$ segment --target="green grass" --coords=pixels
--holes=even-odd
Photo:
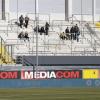
[[[14,88],[16,89],[0,89],[0,100],[100,100],[100,88],[38,88],[22,89],[18,89]]]

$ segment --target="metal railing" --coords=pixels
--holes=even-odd
[[[68,45],[66,41],[66,44],[64,44],[65,42],[63,44],[63,41],[58,39],[56,44],[52,44],[49,42],[50,43],[46,43],[46,41],[42,41],[44,44],[45,42],[43,49],[44,47],[46,51],[48,46],[49,50],[52,46],[53,47],[53,51],[54,51],[52,54],[52,48],[51,50],[51,55],[62,55],[60,54],[69,55],[75,55],[75,54],[74,52],[73,54],[74,51],[71,51],[75,48],[73,46],[71,49],[71,46],[75,45],[77,45],[72,42],[74,41],[69,40],[65,40],[70,42],[67,42],[70,44]],[[70,22],[65,22],[67,21],[61,20],[57,21],[59,20],[53,20],[49,23],[51,23],[53,27],[61,27],[62,29],[67,26],[71,27],[71,26],[74,24],[70,25]],[[64,53],[60,53],[60,49],[59,51],[57,46],[59,46],[61,49],[61,45],[62,47],[63,45],[68,46],[70,47],[69,50],[70,48],[70,52],[71,52],[73,53],[68,53],[67,52],[68,47],[67,49],[66,47],[66,52]],[[9,22],[9,23],[11,26],[11,27],[16,24],[13,23],[18,20],[14,19]],[[32,21],[29,22],[33,24],[33,26],[30,27],[34,28],[34,21],[33,19]],[[34,32],[30,33],[34,35],[32,38],[34,37],[34,41],[36,39],[35,34],[32,33]],[[76,19],[75,22],[76,24],[76,22],[79,23],[80,26],[80,21]],[[99,44],[97,43],[99,42],[96,42],[95,41],[94,46]],[[41,24],[45,23],[45,21],[40,21]],[[87,39],[84,39],[84,37],[80,40],[84,41]],[[90,40],[90,45],[91,43],[90,47],[92,48],[93,43],[92,45]],[[79,54],[80,56],[80,52],[78,53],[76,53],[77,56]],[[100,55],[99,54],[98,51],[96,54]],[[41,54],[47,54],[45,53],[41,52],[43,53]],[[11,32],[12,32],[12,30],[8,31]],[[54,34],[58,35],[55,33],[54,33]],[[33,42],[34,44],[36,43],[34,42]],[[50,54],[50,53],[46,52],[49,54]],[[84,32],[83,34],[85,35]],[[76,52],[78,51],[75,51],[75,53]],[[67,24],[69,23],[69,25]],[[62,50],[61,52],[63,52]],[[49,36],[48,37],[49,39]],[[91,54],[91,51],[90,52]],[[35,52],[34,53],[35,55]]]

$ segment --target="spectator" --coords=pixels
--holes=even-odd
[[[34,32],[40,32],[40,30],[39,25],[34,28]]]
[[[44,32],[45,34],[45,30],[44,27],[41,27],[40,30],[40,34],[41,36]]]
[[[69,28],[67,27],[65,31],[65,33],[69,33]]]
[[[23,16],[22,14],[19,18],[20,26],[22,28],[24,20]]]
[[[77,40],[78,43],[79,41],[79,37],[80,33],[78,25],[77,24],[74,26],[75,38],[73,39]]]
[[[24,38],[29,41],[29,39],[28,32],[26,30]]]
[[[46,22],[45,27],[45,32],[47,36],[48,34],[49,28],[50,26],[48,22]]]
[[[27,15],[25,18],[25,26],[27,29],[29,22],[29,17]]]
[[[66,39],[70,39],[69,30],[68,26],[65,31],[66,35]]]
[[[24,35],[23,30],[18,36],[18,37],[20,40],[24,38]]]
[[[74,40],[74,36],[75,38],[74,34],[75,36],[74,31],[74,26],[72,26],[70,30],[71,38],[71,40]]]
[[[64,32],[62,33],[60,33],[60,39],[65,40],[66,38],[66,36]]]

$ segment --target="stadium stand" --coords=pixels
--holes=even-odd
[[[84,21],[82,23],[73,16],[69,21],[59,20],[50,20],[50,16],[49,15],[45,15],[47,19],[48,20],[41,20],[43,19],[39,18],[39,27],[41,27],[45,26],[45,23],[48,22],[50,26],[49,29],[48,35],[45,35],[45,33],[42,34],[38,33],[38,55],[41,56],[98,56],[100,55],[100,51],[99,34],[99,30],[94,29],[95,25]],[[2,53],[1,56],[2,60],[0,60],[1,64],[5,62],[6,63],[14,63],[14,60],[12,59],[16,59],[16,62],[20,64],[23,63],[22,60],[23,56],[36,56],[37,51],[36,50],[36,39],[37,35],[35,31],[34,33],[34,28],[36,27],[34,18],[32,19],[34,15],[35,14],[27,14],[30,20],[29,19],[29,24],[27,28],[23,27],[24,28],[20,28],[18,25],[18,19],[13,19],[5,21],[2,21],[0,25],[0,32],[1,40],[6,41],[3,43],[1,43],[0,48],[2,48],[0,52]],[[76,23],[79,27],[80,31],[79,40],[78,42],[75,40],[70,39],[66,40],[62,40],[59,38],[59,34],[63,32],[65,32],[65,30],[68,26],[69,30],[71,27],[76,25]],[[24,37],[21,41],[18,37],[18,36],[20,32],[26,33],[24,32],[27,32],[28,33],[29,41],[25,41]],[[7,46],[11,46],[12,48],[12,49],[7,51]],[[10,51],[10,53],[7,52]],[[21,60],[18,59],[21,58]]]

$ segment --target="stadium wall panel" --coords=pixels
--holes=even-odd
[[[84,64],[87,65],[100,65],[100,59],[99,61],[100,57],[100,56],[39,56],[38,59],[38,64],[41,65],[49,65],[47,66],[52,65],[58,65],[56,66],[60,65],[58,66],[63,65],[81,65],[79,64],[84,65]],[[36,65],[36,56],[23,56],[23,61],[24,65],[28,65],[28,64],[33,66]]]
[[[65,87],[63,88],[68,87],[100,87],[100,80],[90,80],[76,79],[66,79],[68,80],[64,79],[58,80],[56,79],[54,79],[50,80],[52,79],[48,80],[26,80],[14,79],[10,80],[12,79],[8,80],[9,79],[5,80],[2,80],[1,78],[0,83],[0,88],[43,88],[58,87]]]

